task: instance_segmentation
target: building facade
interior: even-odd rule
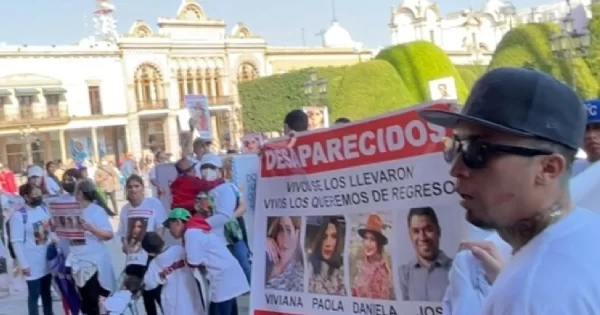
[[[236,147],[243,133],[241,104],[237,98],[237,83],[268,75],[310,67],[350,65],[372,57],[372,52],[353,41],[347,32],[335,21],[325,34],[323,47],[270,47],[264,38],[252,33],[246,25],[239,23],[227,32],[225,21],[208,17],[200,5],[192,0],[183,0],[173,18],[159,18],[157,29],[144,21],[136,21],[127,34],[116,35],[112,13],[116,8],[106,0],[99,0],[96,14],[98,37],[85,39],[76,45],[56,46],[0,45],[0,161],[15,171],[31,163],[39,164],[53,160],[98,160],[104,156],[114,160],[125,152],[131,152],[138,158],[160,148],[177,155],[190,140],[189,114],[182,101],[186,94],[204,94],[209,98],[214,141],[221,148]]]
[[[591,16],[590,7],[590,0],[572,0],[569,5],[566,0],[530,8],[517,9],[511,3],[500,0],[484,0],[480,9],[467,9],[442,15],[437,4],[426,0],[404,0],[399,6],[392,8],[391,13],[390,30],[391,44],[397,44],[420,40],[431,41],[447,53],[454,64],[488,65],[497,45],[505,34],[520,23],[541,22],[560,22],[570,11],[574,19],[574,27],[581,30],[586,29],[588,20]]]

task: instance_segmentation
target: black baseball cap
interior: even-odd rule
[[[585,108],[582,101],[572,88],[549,75],[532,69],[520,68],[497,68],[486,73],[476,82],[465,104],[460,113],[451,111],[433,109],[419,111],[420,116],[428,122],[448,128],[453,128],[462,122],[472,122],[488,128],[520,136],[538,138],[561,144],[575,150],[582,146],[587,117]]]

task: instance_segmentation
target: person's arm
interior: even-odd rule
[[[465,250],[458,253],[449,272],[449,285],[447,289],[444,301],[448,300],[448,305],[444,302],[443,309],[443,315],[481,314],[483,306],[482,304],[483,300],[471,280],[475,276],[469,273],[475,272],[481,268],[470,251]],[[482,279],[484,285],[488,285],[486,279]]]
[[[236,218],[238,218],[243,217],[247,210],[246,204],[244,199],[241,195],[237,198],[238,204],[238,205],[234,212],[233,216]]]
[[[144,276],[144,290],[152,290],[165,283],[165,278],[160,269],[153,259],[148,266],[148,268]]]
[[[208,252],[207,250],[210,246],[209,240],[209,236],[199,229],[188,229],[184,235],[184,242],[186,257],[187,264],[192,267],[201,267],[207,262],[209,258],[207,254]]]
[[[156,170],[156,166],[155,166],[153,167],[152,167],[149,174],[149,178],[150,182],[154,187],[158,188],[159,184],[157,179]]]
[[[153,198],[154,218],[155,226],[154,228],[157,234],[158,234],[162,237],[164,237],[164,227],[163,223],[167,220],[167,214],[162,203],[157,199]]]
[[[18,211],[14,211],[10,217],[9,221],[10,229],[10,236],[11,244],[17,260],[21,269],[29,269],[29,263],[24,253],[25,235],[25,225],[23,222],[22,214]]]
[[[209,217],[207,220],[211,227],[216,228],[224,227],[233,217],[233,213],[236,207],[237,199],[235,192],[231,188],[226,185],[221,185],[216,188],[210,193],[214,193],[215,198],[215,207],[213,216]]]
[[[95,214],[89,227],[88,226],[88,230],[99,239],[103,241],[107,241],[112,239],[114,235],[109,219],[108,214],[104,210],[97,206],[99,208],[95,210]]]

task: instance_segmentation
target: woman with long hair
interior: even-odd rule
[[[125,274],[143,278],[150,263],[154,257],[147,254],[141,247],[141,242],[146,232],[156,232],[162,238],[164,234],[164,228],[163,224],[167,218],[166,210],[158,199],[145,196],[145,189],[143,177],[133,174],[126,180],[126,196],[128,203],[121,209],[119,228],[117,234],[121,239],[123,251],[126,255],[126,263]],[[143,300],[147,315],[153,315],[157,314],[156,303],[160,308],[161,285],[156,288],[151,290],[146,290],[142,292]]]
[[[69,255],[67,259],[67,266],[71,267],[71,274],[77,286],[82,302],[82,313],[89,315],[100,315],[99,302],[100,297],[108,297],[115,287],[116,281],[108,248],[105,243],[113,238],[113,231],[108,217],[115,215],[99,196],[95,186],[90,180],[80,180],[75,185],[74,194],[75,198],[82,208],[80,228],[84,231],[84,240],[71,243]]]
[[[265,288],[295,292],[302,292],[304,288],[303,281],[304,283],[304,269],[302,253],[299,242],[301,225],[301,218],[298,216],[284,216],[273,218],[269,225],[266,244],[267,258],[267,269],[265,275]]]
[[[309,286],[308,293],[335,295],[346,295],[346,287],[344,281],[343,258],[345,228],[343,224],[343,217],[335,216],[330,216],[325,218],[318,231],[308,259]]]

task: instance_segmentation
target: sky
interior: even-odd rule
[[[223,19],[227,24],[228,33],[237,22],[244,22],[253,34],[264,36],[269,45],[278,46],[301,46],[303,42],[302,29],[304,29],[306,44],[310,46],[321,46],[321,38],[315,35],[328,28],[333,17],[331,0],[197,0],[209,17]],[[74,44],[85,36],[93,35],[92,13],[95,7],[95,0],[1,0],[0,5],[0,12],[3,12],[0,30],[0,42],[18,45],[53,45]],[[336,14],[339,23],[349,31],[354,40],[362,43],[371,48],[389,45],[389,27],[391,7],[399,6],[402,0],[335,0]],[[110,0],[116,7],[116,16],[120,33],[126,33],[135,20],[144,20],[156,29],[157,17],[174,17],[182,0]],[[482,7],[486,0],[439,0],[438,4],[443,14],[471,7],[476,10]],[[519,8],[560,1],[561,0],[516,0]]]

